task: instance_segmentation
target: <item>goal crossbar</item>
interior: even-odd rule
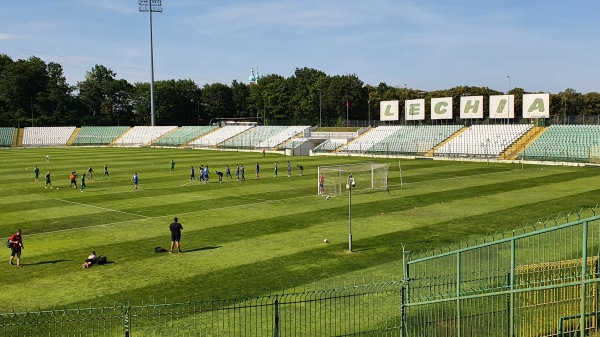
[[[388,190],[387,182],[388,178],[389,164],[379,164],[371,162],[348,164],[341,165],[323,166],[318,167],[318,194],[334,196],[340,196],[344,190],[349,176],[351,175],[356,184],[353,188],[353,191],[368,190]]]

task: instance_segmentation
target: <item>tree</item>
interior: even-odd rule
[[[329,79],[329,84],[326,91],[326,98],[325,102],[327,114],[329,117],[338,119],[338,124],[342,125],[346,123],[346,116],[349,119],[365,119],[368,106],[368,92],[356,74],[350,75],[334,76]]]
[[[187,80],[172,80],[156,82],[156,106],[157,124],[162,125],[198,125],[198,108],[200,91],[196,83],[189,79]]]
[[[48,81],[46,85],[46,90],[38,93],[35,103],[35,111],[38,115],[37,119],[39,124],[44,125],[75,125],[79,119],[76,112],[73,108],[73,88],[67,82],[63,72],[62,66],[58,63],[50,62],[47,66]]]
[[[201,91],[201,102],[204,109],[200,115],[202,120],[209,123],[213,118],[223,118],[234,117],[233,108],[233,98],[232,89],[224,84],[216,83],[211,85],[205,84]]]
[[[247,117],[251,115],[248,108],[248,102],[250,95],[250,91],[249,86],[244,83],[238,82],[234,80],[231,85],[232,91],[232,96],[234,117]]]
[[[91,124],[102,125],[108,123],[113,115],[113,96],[115,89],[114,84],[116,74],[111,70],[101,65],[95,65],[92,69],[86,73],[84,81],[78,82],[77,86],[79,90],[79,97],[87,111],[84,116],[87,116],[86,122]]]
[[[32,123],[32,114],[33,106],[37,101],[36,95],[41,92],[45,91],[48,81],[48,76],[45,62],[36,57],[32,57],[27,60],[20,60],[10,63],[7,58],[2,58],[3,67],[0,79],[0,100],[6,112],[5,116],[7,119],[4,124],[13,126],[26,125]]]
[[[296,68],[294,75],[287,80],[290,96],[289,107],[290,117],[294,120],[304,120],[309,119],[313,121],[319,119],[319,94],[325,84],[327,76],[324,72],[314,69],[313,68]]]

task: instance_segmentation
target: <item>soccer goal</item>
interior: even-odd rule
[[[320,166],[318,169],[318,194],[334,196],[340,196],[346,188],[346,183],[350,174],[354,179],[356,185],[352,188],[354,191],[365,190],[388,190],[388,178],[389,164],[379,164],[369,162],[363,163],[328,166]],[[321,181],[324,183],[321,191]]]

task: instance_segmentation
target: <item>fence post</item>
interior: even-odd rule
[[[514,330],[515,326],[514,315],[514,295],[515,273],[515,240],[514,236],[515,234],[514,230],[512,231],[511,246],[510,277],[509,284],[510,294],[509,321],[509,336],[514,337],[515,335]]]
[[[457,331],[457,337],[462,337],[461,324],[461,276],[460,278],[461,270],[461,256],[460,252],[457,252],[456,257],[456,297]]]
[[[127,300],[125,300],[124,303],[124,335],[125,337],[129,337],[130,335],[130,331],[129,333],[130,327],[130,319],[129,321],[130,315],[130,308]]]
[[[279,337],[279,304],[277,295],[275,300],[274,307],[274,315],[275,313],[274,321],[275,325],[274,328],[273,337]]]
[[[586,285],[587,259],[587,253],[588,229],[588,221],[583,221],[582,260],[581,291],[580,314],[581,314],[580,321],[580,328],[581,326],[580,335],[581,337],[585,337],[585,318],[586,314],[585,310],[586,292]]]

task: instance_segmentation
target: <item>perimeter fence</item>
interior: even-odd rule
[[[600,230],[600,220],[595,207],[585,211],[581,210],[575,214],[566,214],[528,225],[522,228],[475,239],[469,242],[434,250],[419,256],[406,253],[405,275],[406,283],[403,307],[405,336],[525,336],[596,336],[600,317],[598,286],[599,282]],[[592,213],[588,218],[583,215],[588,212]],[[568,221],[575,216],[576,221]]]
[[[334,336],[487,337],[598,336],[600,316],[600,218],[595,207],[549,218],[512,230],[481,237],[420,253],[404,252],[404,280],[264,296],[216,299],[171,303],[132,305],[128,302],[100,307],[5,313],[0,315],[0,333],[4,336],[289,336]]]
[[[402,281],[390,281],[382,283],[341,287],[335,289],[307,291],[298,293],[241,298],[215,299],[177,303],[131,305],[127,302],[102,307],[37,311],[0,314],[0,331],[3,336],[155,336],[360,336],[400,336],[400,310]]]

